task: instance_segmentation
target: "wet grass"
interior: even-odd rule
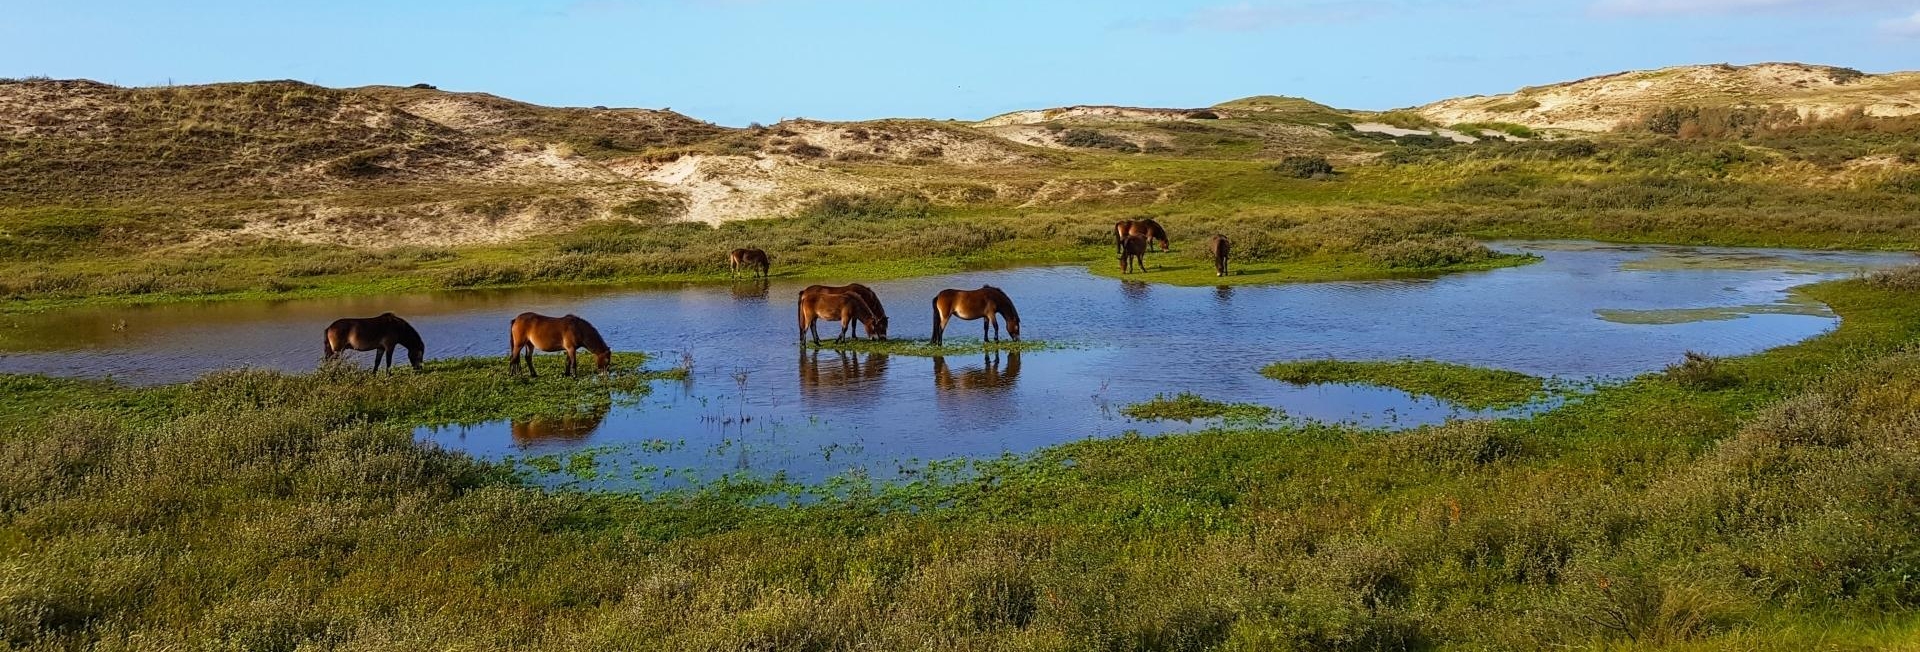
[[[1123,407],[1121,413],[1129,418],[1146,421],[1176,420],[1189,423],[1196,420],[1220,419],[1226,422],[1244,425],[1270,423],[1282,414],[1272,407],[1249,403],[1228,403],[1210,400],[1190,392],[1182,392],[1174,395],[1156,395],[1152,400]]]
[[[1081,441],[1025,457],[971,462],[966,472],[882,486],[850,476],[789,507],[766,500],[797,490],[776,480],[731,480],[650,499],[522,486],[502,468],[413,444],[411,428],[424,420],[496,417],[503,402],[600,400],[620,383],[580,379],[503,380],[486,359],[377,378],[356,370],[219,372],[185,385],[138,389],[49,379],[10,379],[9,414],[34,416],[0,425],[0,635],[13,648],[352,649],[1022,649],[1394,649],[1421,648],[1798,649],[1906,644],[1920,628],[1920,484],[1911,426],[1920,418],[1920,301],[1900,284],[1853,280],[1808,289],[1845,318],[1837,331],[1798,345],[1715,362],[1715,383],[1701,385],[1658,374],[1603,387],[1529,419],[1458,422],[1395,433],[1310,424]],[[431,407],[471,383],[473,398],[452,414]]]
[[[961,337],[948,337],[938,346],[927,340],[896,339],[882,340],[854,339],[850,337],[845,341],[837,342],[824,336],[818,346],[810,341],[805,343],[805,347],[857,353],[870,353],[927,357],[963,355],[999,351],[1028,352],[1062,348],[1066,345],[1040,340],[1030,340],[1014,341],[1003,339],[999,341],[986,341]],[[957,322],[964,325],[972,322]]]
[[[1548,382],[1544,379],[1515,372],[1423,360],[1371,361],[1311,360],[1274,363],[1263,368],[1262,374],[1279,381],[1301,385],[1333,383],[1371,385],[1397,389],[1413,394],[1435,397],[1473,410],[1498,409],[1515,407],[1546,398],[1550,395]]]

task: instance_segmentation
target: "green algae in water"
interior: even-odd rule
[[[1823,317],[1834,317],[1834,313],[1825,305],[1804,296],[1793,295],[1787,299],[1777,303],[1734,306],[1640,310],[1620,309],[1599,309],[1594,312],[1599,319],[1615,323],[1641,325],[1667,325],[1739,319],[1754,315],[1793,315]]]
[[[928,340],[880,340],[850,339],[840,342],[824,339],[818,345],[808,341],[805,348],[858,353],[872,353],[927,357],[974,354],[997,351],[1016,352],[1026,352],[1065,348],[1064,345],[1041,340],[1010,341],[1004,340],[996,342],[975,340],[949,339],[937,346]]]

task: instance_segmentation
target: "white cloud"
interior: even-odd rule
[[[1889,19],[1881,22],[1879,26],[1882,33],[1888,35],[1900,38],[1920,38],[1920,11],[1916,11],[1911,15],[1901,18]]]
[[[1597,14],[1615,16],[1637,16],[1691,14],[1728,14],[1752,11],[1785,10],[1855,10],[1908,4],[1909,0],[1597,0],[1590,7]]]

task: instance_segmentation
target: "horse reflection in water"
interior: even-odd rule
[[[950,368],[944,356],[933,356],[935,386],[940,390],[950,392],[998,392],[1011,389],[1019,376],[1021,368],[1021,353],[1017,351],[1006,351],[1002,365],[1003,353],[997,350],[983,353],[983,364],[979,367],[965,367],[956,371]]]
[[[562,415],[540,416],[522,419],[516,419],[511,422],[511,438],[515,445],[523,449],[544,444],[571,444],[587,441],[603,423],[612,406],[604,404],[586,410]]]
[[[769,297],[770,282],[764,278],[752,279],[754,280],[738,281],[732,284],[730,289],[732,298],[737,301],[748,302],[765,302]]]
[[[889,362],[889,355],[877,353],[860,354],[834,350],[806,349],[801,351],[799,363],[800,384],[804,395],[810,398],[837,396],[839,392],[821,391],[845,387],[857,387],[869,384],[876,384],[884,378]]]

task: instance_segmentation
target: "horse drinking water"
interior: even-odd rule
[[[410,366],[417,371],[423,369],[424,345],[421,336],[408,322],[390,312],[369,318],[345,318],[336,320],[325,330],[324,360],[335,360],[344,350],[365,351],[377,351],[373,369],[378,372],[383,356],[390,374],[395,346],[403,346],[408,350]]]
[[[856,283],[843,286],[811,285],[801,292],[802,301],[811,294],[854,294],[865,302],[873,317],[873,326],[868,328],[868,338],[886,340],[888,332],[888,320],[885,310],[876,293],[866,286]],[[853,335],[858,336],[861,323],[854,322]]]
[[[963,320],[984,319],[983,330],[983,341],[987,340],[990,332],[994,341],[998,341],[999,326],[995,316],[1005,321],[1006,330],[1013,341],[1020,341],[1020,318],[1010,298],[1000,289],[988,284],[975,290],[946,289],[939,293],[933,301],[934,323],[931,342],[936,345],[941,344],[949,319],[956,317]]]
[[[804,347],[810,331],[815,345],[820,343],[817,321],[823,319],[840,322],[841,330],[834,342],[843,342],[851,325],[857,321],[866,327],[869,339],[879,339],[884,336],[885,326],[857,291],[833,292],[808,288],[798,295],[798,321],[801,343]]]
[[[597,330],[587,321],[571,314],[560,317],[552,317],[526,312],[512,319],[510,331],[510,373],[518,374],[524,352],[529,376],[538,377],[532,363],[534,350],[546,352],[564,351],[566,359],[564,375],[571,376],[577,372],[576,350],[584,348],[594,355],[597,374],[610,372],[611,350]]]

